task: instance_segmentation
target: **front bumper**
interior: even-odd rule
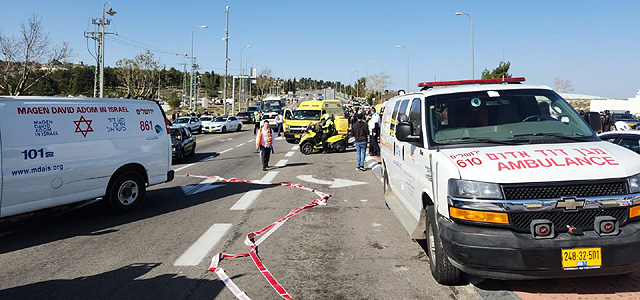
[[[465,273],[483,277],[499,279],[515,279],[519,280],[528,279],[561,278],[610,275],[628,273],[640,270],[640,222],[626,224],[620,228],[620,233],[615,236],[600,236],[594,231],[585,231],[583,236],[573,236],[566,232],[558,233],[554,239],[536,239],[529,233],[518,233],[509,229],[474,226],[456,223],[439,216],[438,221],[438,230],[445,251],[454,265]],[[602,266],[597,269],[569,270],[562,270],[562,249],[583,248],[591,248],[600,246],[602,257]]]

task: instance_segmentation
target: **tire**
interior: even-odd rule
[[[133,171],[129,171],[124,173],[119,174],[110,186],[104,200],[109,208],[114,212],[118,214],[121,214],[129,212],[133,210],[140,205],[144,198],[145,192],[145,183],[143,177],[138,173]]]
[[[195,155],[196,146],[195,143],[191,151],[188,155],[188,157],[194,157]]]
[[[341,153],[345,151],[346,149],[346,144],[343,140],[341,141],[336,142],[335,147],[334,145],[334,150],[339,153]]]
[[[242,125],[238,125],[236,131],[239,132],[241,131]]]
[[[223,126],[222,131],[221,129],[221,133],[225,133],[226,131],[226,126]]]
[[[386,170],[386,168],[383,173],[383,192],[385,195],[390,192],[390,188],[389,183],[388,174]]]
[[[452,285],[458,283],[461,278],[461,271],[451,264],[445,252],[439,235],[433,223],[436,222],[435,211],[434,206],[429,206],[427,210],[427,222],[426,227],[427,242],[426,240],[430,267],[433,278],[439,283],[445,285]]]
[[[306,154],[304,155],[308,155],[312,153],[313,153],[314,149],[313,148],[313,144],[310,142],[306,142],[301,145],[300,144],[300,149],[301,153]]]
[[[198,133],[201,134],[202,134],[202,127],[201,125],[198,129]]]

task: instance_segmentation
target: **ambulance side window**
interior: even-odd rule
[[[394,136],[395,136],[395,129],[397,122],[397,117],[400,104],[400,101],[396,101],[391,117],[390,124],[390,134]]]
[[[409,104],[409,100],[408,99],[406,100],[402,100],[398,113],[397,117],[397,121],[396,124],[397,124],[402,121],[409,121],[407,114],[407,109]]]
[[[417,136],[422,136],[421,119],[421,100],[420,98],[416,98],[412,100],[412,102],[409,113],[409,121],[412,125],[413,129],[412,135]]]

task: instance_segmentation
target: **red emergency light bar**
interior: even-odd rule
[[[502,78],[490,79],[468,80],[445,81],[429,82],[423,82],[418,84],[418,87],[426,88],[438,86],[462,85],[477,84],[505,83],[517,83],[526,81],[524,77],[513,77],[511,78]]]

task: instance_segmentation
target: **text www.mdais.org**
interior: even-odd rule
[[[11,172],[13,176],[30,174],[47,172],[58,171],[63,171],[64,167],[62,164],[57,164],[53,165],[44,165],[27,169],[23,169],[15,170],[11,171]]]

